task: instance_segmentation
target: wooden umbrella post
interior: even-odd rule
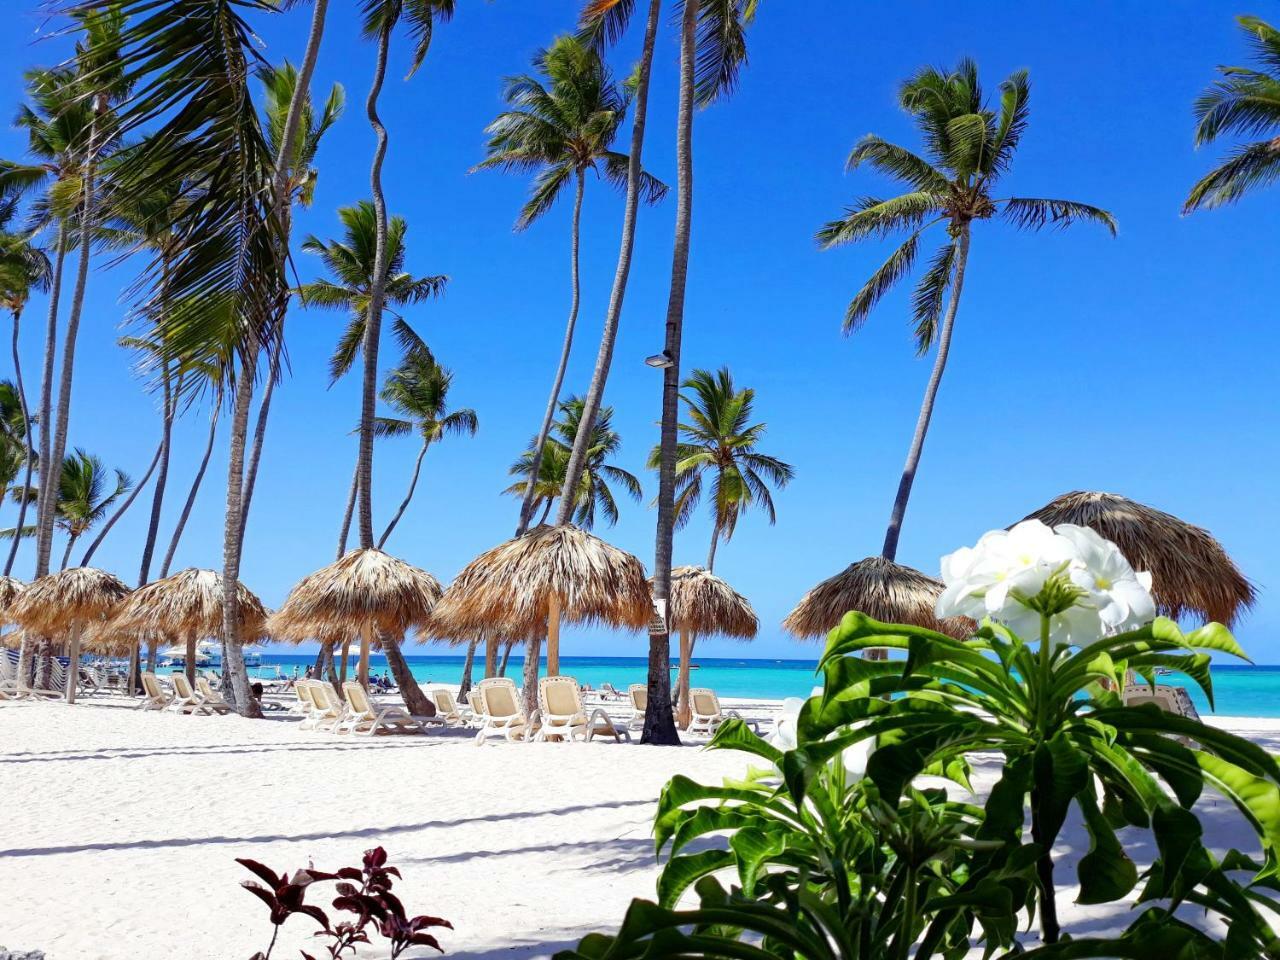
[[[498,637],[490,635],[485,638],[485,655],[484,678],[496,677],[498,652],[500,641]]]
[[[71,626],[69,639],[70,645],[65,694],[67,704],[74,704],[76,700],[76,691],[78,684],[78,674],[80,654],[80,645],[82,626],[79,621],[74,621]]]
[[[552,595],[549,601],[548,608],[547,637],[547,676],[559,676],[559,636],[561,616],[561,603],[558,595]]]
[[[342,640],[339,674],[339,685],[346,682],[348,674],[348,666],[350,639],[349,637]]]
[[[687,729],[691,721],[690,688],[691,661],[694,643],[694,639],[692,634],[682,630],[679,635],[680,655],[677,684],[677,724],[682,729]]]
[[[189,632],[186,641],[186,649],[184,669],[188,682],[194,690],[195,677],[197,638],[194,632]]]
[[[130,697],[136,693],[138,685],[140,681],[140,653],[141,639],[140,637],[131,644],[127,682]]]
[[[373,626],[372,621],[366,621],[361,632],[361,642],[358,673],[358,682],[367,692],[369,688],[369,660]]]

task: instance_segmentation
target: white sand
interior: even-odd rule
[[[299,731],[296,722],[161,715],[108,706],[100,699],[75,705],[0,702],[0,943],[12,949],[46,949],[50,960],[181,956],[194,960],[240,960],[265,947],[271,933],[264,907],[237,885],[250,876],[232,858],[251,856],[280,871],[308,865],[327,870],[358,862],[363,850],[381,844],[405,875],[397,890],[412,911],[444,916],[456,925],[440,937],[451,958],[545,957],[590,931],[615,928],[632,896],[651,896],[656,869],[650,831],[659,788],[676,772],[709,782],[744,770],[748,757],[727,752],[615,745],[611,743],[527,745],[494,742],[478,750],[463,732],[370,740]],[[1203,802],[1215,846],[1250,845],[1234,813],[1220,801]],[[1125,908],[1092,909],[1086,917],[1067,906],[1064,919],[1086,919],[1087,934],[1119,928],[1125,924]],[[1219,720],[1275,749],[1280,748],[1280,720]],[[310,932],[309,921],[299,917],[287,923],[274,957],[294,958]],[[1061,851],[1071,863],[1087,850],[1077,826],[1064,839]],[[1150,859],[1145,836],[1133,850],[1136,860]],[[1064,902],[1075,870],[1061,870]],[[995,763],[980,769],[980,781],[989,782]]]

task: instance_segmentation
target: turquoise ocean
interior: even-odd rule
[[[816,660],[728,658],[695,658],[692,685],[714,688],[720,696],[769,699],[806,696],[819,681],[815,675]],[[1212,672],[1216,714],[1231,716],[1280,717],[1280,666],[1214,665]],[[561,657],[561,673],[597,688],[606,681],[623,690],[628,684],[646,682],[647,659],[639,657]],[[406,656],[419,683],[457,684],[464,663],[462,656]],[[314,662],[314,656],[263,653],[259,676],[275,676],[278,671],[289,677]],[[1211,713],[1207,700],[1195,684],[1179,673],[1161,677],[1160,682],[1186,686],[1202,715]],[[519,681],[523,667],[521,658],[513,654],[506,674]],[[371,656],[371,671],[381,674],[387,667],[382,656]],[[477,663],[476,678],[480,676],[482,663]]]

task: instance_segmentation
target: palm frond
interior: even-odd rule
[[[1200,208],[1211,209],[1235,203],[1251,190],[1269,186],[1280,177],[1280,146],[1274,141],[1263,141],[1246,145],[1231,153],[1227,160],[1209,173],[1194,185],[1183,207],[1183,213],[1189,213]]]
[[[895,250],[867,281],[851,301],[846,310],[842,331],[847,335],[859,329],[865,322],[871,311],[884,295],[888,293],[900,280],[910,272],[918,255],[920,231],[917,231]]]
[[[913,294],[912,307],[917,354],[924,356],[932,347],[953,274],[958,245],[953,242],[947,242],[935,253],[928,269],[922,276]]]
[[[1001,203],[1001,217],[1019,229],[1041,230],[1047,226],[1063,228],[1082,221],[1100,224],[1114,237],[1117,232],[1117,224],[1111,213],[1096,206],[1068,200],[1036,198],[1011,198]]]

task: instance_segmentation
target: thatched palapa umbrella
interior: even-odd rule
[[[541,525],[523,535],[492,548],[469,563],[445,593],[433,616],[433,628],[441,637],[486,634],[530,641],[525,664],[525,699],[527,707],[536,700],[539,640],[546,632],[548,675],[559,674],[559,630],[561,623],[603,623],[610,626],[637,629],[647,625],[652,611],[651,594],[641,560],[572,525],[556,526]]]
[[[1092,528],[1104,538],[1113,542],[1135,569],[1151,572],[1153,600],[1161,613],[1175,619],[1189,613],[1230,626],[1255,601],[1255,590],[1219,542],[1206,530],[1170,514],[1112,493],[1075,491],[1060,496],[1023,519],[1039,519],[1049,526],[1068,523]]]
[[[110,615],[130,591],[124,583],[112,574],[95,568],[81,567],[66,570],[39,578],[27,586],[18,596],[9,609],[9,617],[27,633],[50,638],[63,638],[68,642],[70,661],[67,678],[66,699],[68,703],[75,703],[81,634],[88,623]]]
[[[957,637],[965,637],[974,625],[964,618],[938,619],[934,614],[936,602],[943,589],[941,582],[917,570],[875,555],[854,563],[838,574],[822,582],[807,592],[783,623],[784,628],[799,638],[823,638],[838,625],[845,614],[856,610],[885,623],[902,623],[921,626]]]
[[[672,569],[669,621],[670,629],[679,633],[680,658],[677,682],[678,699],[677,720],[685,728],[691,718],[689,699],[691,660],[697,638],[704,636],[717,635],[752,640],[758,631],[758,619],[749,602],[723,579],[699,566],[681,566]]]
[[[307,576],[296,584],[279,610],[267,622],[268,635],[296,642],[319,637],[324,639],[361,637],[358,680],[368,688],[369,652],[377,634],[398,638],[411,628],[424,627],[443,590],[437,578],[376,548],[351,550],[339,560]],[[396,676],[403,694],[407,694],[404,678]]]
[[[0,576],[0,625],[7,625],[11,623],[8,612],[10,606],[25,587],[23,582],[14,578],[6,576]],[[12,638],[16,637],[16,631],[5,634],[0,634],[0,648],[13,646]]]
[[[113,619],[112,627],[117,633],[136,636],[157,635],[185,640],[185,672],[190,682],[194,683],[197,640],[221,636],[223,629],[224,580],[221,574],[213,570],[188,568],[137,589],[122,606]],[[262,638],[268,613],[260,599],[239,582],[237,586],[239,620],[238,635],[244,643]]]

